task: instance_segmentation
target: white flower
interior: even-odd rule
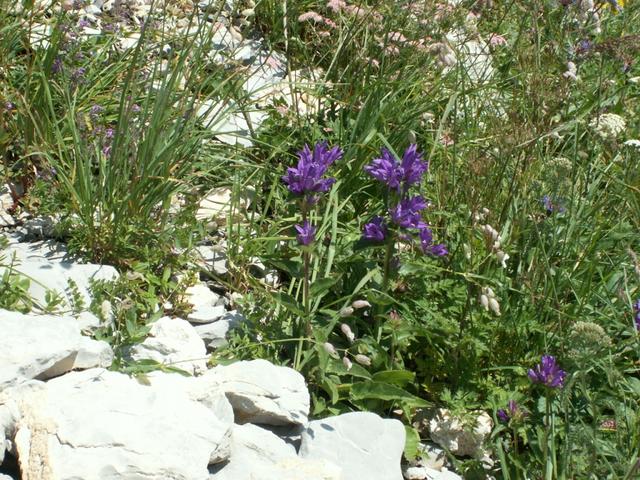
[[[640,149],[640,140],[638,139],[631,139],[626,141],[625,140],[624,145],[627,146],[632,147],[638,149]]]
[[[359,354],[355,356],[355,358],[356,362],[362,365],[366,366],[370,366],[371,364],[371,359],[365,355],[361,354]]]
[[[352,367],[353,366],[351,361],[346,357],[347,356],[343,357],[343,363],[347,370],[350,370]]]
[[[484,294],[480,295],[480,303],[488,312],[489,308],[489,301],[488,297]]]
[[[349,306],[350,307],[345,307],[340,310],[339,315],[341,317],[347,317],[353,314],[354,312],[354,308]]]
[[[342,323],[340,327],[342,332],[349,341],[349,342],[353,343],[355,339],[355,335],[347,324],[343,323]]]
[[[112,305],[110,301],[108,300],[104,300],[101,304],[100,312],[102,319],[102,320],[106,322],[110,320],[112,315]]]
[[[506,261],[510,258],[508,254],[501,250],[499,250],[496,254],[496,256],[498,260],[501,264],[502,268],[507,268]]]
[[[364,300],[357,300],[353,302],[351,306],[355,309],[366,308],[371,307],[371,305],[368,301]]]
[[[623,117],[612,113],[607,113],[598,116],[590,122],[590,127],[595,130],[600,137],[604,139],[614,139],[626,129],[626,122]]]
[[[577,71],[575,63],[571,62],[567,62],[567,69],[568,70],[563,73],[563,77],[564,77],[573,81],[577,81],[578,79],[577,74],[576,76]]]
[[[500,316],[501,315],[500,310],[500,306],[498,302],[495,298],[489,298],[489,309],[493,311],[496,315]]]
[[[489,298],[493,298],[496,296],[491,288],[492,287],[483,287],[482,289],[482,293],[486,295]]]
[[[340,358],[335,348],[331,343],[327,342],[323,343],[323,347],[328,354],[332,357],[338,359]]]

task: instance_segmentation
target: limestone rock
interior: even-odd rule
[[[129,354],[134,360],[149,359],[174,366],[190,373],[198,373],[206,370],[206,348],[204,343],[190,323],[178,318],[162,317],[152,324],[149,335],[143,342],[132,347]]]
[[[359,478],[370,480],[402,480],[402,474],[400,464],[405,442],[405,429],[400,421],[389,419],[383,419],[377,415],[369,412],[353,412],[337,416],[311,422],[302,434],[302,442],[299,454],[301,458],[324,460],[336,465],[342,469],[342,480],[349,480]]]
[[[480,459],[485,456],[484,443],[488,438],[493,428],[493,422],[490,416],[485,412],[478,412],[474,424],[470,425],[466,425],[458,418],[452,415],[450,411],[446,409],[439,409],[429,422],[430,435],[432,440],[455,455],[464,456],[469,456]]]
[[[200,307],[205,306],[215,306],[220,299],[220,296],[212,291],[205,283],[198,283],[189,287],[185,291],[186,301],[194,306],[196,310]]]
[[[203,340],[209,349],[216,349],[226,344],[226,337],[229,331],[244,321],[244,317],[235,311],[231,311],[226,313],[222,318],[212,323],[200,325],[196,325],[195,329],[197,333]]]
[[[224,305],[208,306],[203,306],[198,307],[197,309],[188,314],[187,318],[191,323],[198,324],[207,324],[218,321],[220,319],[225,315],[226,311]]]
[[[233,426],[230,461],[209,478],[213,480],[341,480],[339,468],[326,462],[306,460],[298,458],[294,448],[270,432],[254,425],[247,424]]]
[[[14,440],[23,480],[60,479],[107,480],[126,479],[181,480],[203,480],[208,478],[208,465],[228,458],[231,424],[220,419],[208,408],[191,400],[181,390],[157,389],[144,385],[125,375],[100,369],[68,374],[41,385],[40,389],[31,389],[21,394],[14,393],[13,399],[19,406],[21,418],[17,424]]]
[[[208,371],[198,380],[211,391],[224,391],[234,410],[237,423],[254,423],[274,425],[299,424],[306,424],[310,405],[309,395],[303,376],[291,368],[273,365],[265,360],[260,359],[249,361],[241,361],[225,366],[218,366]]]
[[[0,372],[0,390],[29,379],[44,379],[72,370],[77,353],[81,347],[82,338],[75,318],[69,317],[47,315],[37,316],[8,311],[0,310]]]
[[[113,362],[114,358],[114,352],[110,345],[104,341],[97,341],[84,336],[81,339],[80,346],[73,365],[73,369],[86,369],[98,367],[103,368],[109,368]]]

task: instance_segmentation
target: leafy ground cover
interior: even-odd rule
[[[114,265],[124,274],[121,284],[97,288],[96,313],[105,298],[112,302],[119,320],[104,336],[118,345],[138,341],[169,299],[176,315],[189,308],[179,301],[190,249],[216,235],[226,240],[230,272],[215,279],[236,294],[247,320],[211,362],[260,357],[301,370],[309,384],[315,417],[362,409],[403,419],[413,440],[425,434],[416,419],[420,412],[437,405],[468,419],[482,409],[496,422],[487,447],[496,463],[488,469],[479,459],[451,457],[466,478],[633,478],[640,474],[640,372],[640,241],[639,106],[640,3],[539,0],[433,2],[239,1],[227,12],[244,36],[260,35],[271,50],[285,56],[287,72],[305,72],[307,83],[291,82],[291,102],[276,100],[260,108],[269,115],[258,129],[251,126],[252,101],[243,89],[242,69],[231,61],[211,61],[212,22],[200,22],[194,5],[186,1],[178,14],[157,2],[130,49],[119,42],[127,12],[110,20],[112,34],[82,35],[78,1],[40,10],[40,3],[0,0],[0,153],[4,181],[14,185],[15,212],[57,216],[56,234],[85,259]],[[250,147],[216,142],[221,133],[197,113],[204,101],[233,98],[234,106],[212,112],[219,119],[236,112],[248,118]],[[211,187],[230,187],[234,208],[219,226],[195,219],[198,202]],[[2,307],[25,309],[24,280],[5,274],[0,287]],[[251,273],[257,259],[278,274],[275,282],[262,282]],[[192,34],[178,36],[172,29],[176,14]],[[43,33],[34,28],[42,14],[52,28]],[[224,2],[209,2],[220,13]],[[416,454],[409,441],[406,456]]]

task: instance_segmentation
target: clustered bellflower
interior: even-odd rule
[[[539,383],[549,388],[562,388],[567,373],[559,367],[554,356],[548,355],[543,355],[540,364],[536,365],[535,369],[529,369],[528,376],[533,383]]]
[[[497,416],[499,420],[505,423],[509,423],[510,419],[519,420],[527,416],[527,412],[523,411],[515,400],[509,400],[506,409],[499,409],[497,412]]]
[[[410,187],[420,184],[424,173],[429,169],[429,163],[422,158],[422,154],[418,152],[416,144],[411,144],[404,152],[402,160],[398,160],[388,149],[382,148],[380,156],[364,167],[365,172],[386,186],[394,200],[387,210],[392,224],[402,229],[410,229],[417,230],[420,240],[420,247],[425,254],[436,256],[443,256],[448,253],[446,247],[441,244],[433,245],[433,234],[427,223],[423,221],[421,211],[427,208],[428,203],[421,195],[409,195]],[[368,241],[383,242],[388,234],[388,227],[383,217],[377,216],[368,223],[364,225],[362,238]],[[410,238],[407,234],[401,233],[401,238]]]
[[[307,144],[298,154],[299,161],[296,167],[289,167],[286,174],[282,176],[282,180],[294,195],[302,197],[301,205],[303,221],[302,225],[295,225],[298,243],[305,246],[310,245],[315,239],[316,227],[310,224],[307,218],[308,209],[317,201],[317,194],[327,192],[335,182],[334,177],[323,178],[330,165],[342,156],[342,150],[338,147],[329,148],[327,142],[318,142],[314,147],[313,152]]]

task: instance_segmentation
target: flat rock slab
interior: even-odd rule
[[[162,317],[153,323],[148,336],[143,342],[132,347],[129,355],[135,360],[151,359],[163,364],[167,364],[188,372],[192,374],[206,371],[206,347],[193,326],[188,322],[179,318]]]
[[[405,443],[405,428],[399,420],[383,419],[374,413],[364,412],[354,412],[310,422],[302,434],[302,441],[299,454],[301,458],[307,459],[324,460],[336,465],[342,469],[342,480],[364,479],[371,480],[402,480],[401,459]]]
[[[81,336],[79,322],[73,317],[49,315],[30,315],[12,311],[0,310],[0,382],[0,390],[30,379],[45,379],[60,375],[74,368],[86,368],[105,365],[109,360],[111,349],[105,344]]]
[[[28,243],[19,243],[12,241],[3,253],[7,262],[15,258],[14,272],[30,280],[28,293],[38,305],[43,306],[47,304],[46,297],[48,290],[58,296],[66,307],[80,307],[74,301],[72,290],[75,286],[85,309],[91,304],[90,287],[90,282],[98,280],[115,281],[118,277],[118,273],[113,267],[104,265],[75,263],[70,260],[64,247],[54,241],[44,241]],[[7,267],[0,267],[0,276],[6,271]]]
[[[339,468],[326,462],[302,459],[298,457],[294,448],[272,433],[252,424],[233,426],[231,445],[231,456],[227,464],[210,476],[210,480],[339,480],[341,474]]]
[[[310,405],[310,399],[304,378],[301,374],[288,367],[276,366],[263,359],[248,361],[241,361],[225,366],[218,366],[208,371],[201,377],[196,379],[200,387],[212,391],[224,391],[234,410],[236,423],[253,423],[273,425],[306,424]]]
[[[18,387],[7,393],[10,402],[0,402],[0,419],[12,401],[17,406],[21,417],[14,425],[13,439],[22,474],[22,480],[114,480],[118,479],[145,480],[203,480],[209,477],[208,465],[228,459],[231,422],[217,417],[211,409],[190,399],[180,390],[147,386],[126,375],[101,369],[94,369],[68,374],[45,383],[36,382]]]

